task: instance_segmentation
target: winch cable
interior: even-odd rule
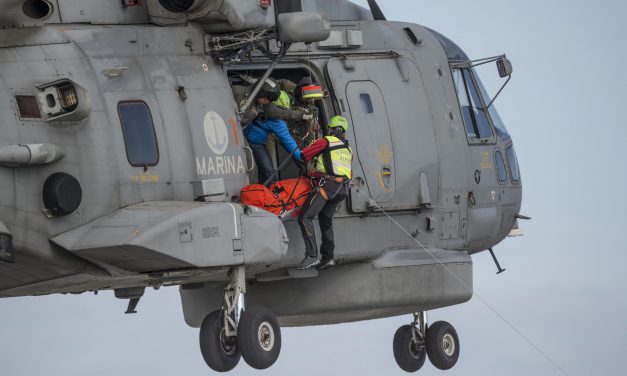
[[[315,140],[323,136],[321,127],[319,123],[319,119],[316,115],[311,121],[311,127],[308,127],[307,134],[305,137],[308,137],[310,130],[314,129],[314,134],[310,136]],[[311,84],[315,84],[313,77],[313,73],[311,54],[312,49],[311,47],[311,43],[306,43],[306,61],[308,69],[308,74],[309,80]],[[314,101],[311,102],[315,106]]]
[[[417,239],[413,236],[374,200],[361,190],[359,188],[355,190],[363,195],[371,205],[375,206],[392,222],[417,244],[421,248],[428,253],[431,258],[457,280],[464,287],[482,302],[482,303],[526,342],[538,353],[543,357],[555,368],[564,375],[568,376],[567,372],[525,335],[493,307],[480,295],[476,292],[450,269],[447,265],[443,263],[428,249]]]
[[[307,50],[306,53],[306,57],[308,68],[308,72],[310,81],[313,85],[312,70],[311,59],[310,55],[311,51],[311,43],[309,43],[305,45]]]

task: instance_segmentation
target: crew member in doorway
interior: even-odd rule
[[[317,266],[318,271],[335,266],[334,255],[334,238],[332,220],[336,208],[348,195],[348,184],[352,176],[352,152],[346,139],[346,133],[348,126],[347,120],[339,115],[331,119],[328,125],[328,136],[319,139],[303,150],[301,154],[301,160],[305,165],[314,159],[314,166],[309,175],[315,188],[308,196],[300,214],[298,220],[304,239],[306,251],[305,257],[297,269],[302,270]],[[313,218],[319,215],[319,223],[322,235],[321,255],[322,259],[318,259],[318,253],[313,222]]]
[[[321,129],[319,123],[319,109],[315,102],[324,98],[324,92],[320,86],[314,84],[310,77],[305,77],[300,81],[296,87],[292,109],[314,115],[312,119],[304,119],[301,121],[288,122],[288,126],[294,138],[302,149],[308,146],[314,141],[322,136]]]
[[[273,93],[271,97],[274,97],[276,91],[276,99],[268,103],[265,103],[260,106],[260,116],[268,118],[284,120],[288,126],[290,133],[297,143],[299,147],[304,147],[299,139],[295,137],[294,128],[294,124],[310,121],[312,121],[315,115],[307,111],[293,109],[293,97],[290,96],[287,91],[281,89],[281,84],[276,81],[272,78],[268,78],[264,84],[262,90]],[[267,143],[267,147],[273,158],[276,154],[276,137],[270,136]]]
[[[262,91],[272,93],[270,101],[265,101],[260,105],[261,109],[261,114],[267,118],[274,118],[283,120],[289,123],[299,121],[308,121],[313,119],[314,114],[306,111],[292,109],[293,104],[293,100],[287,92],[280,89],[280,84],[271,78],[268,78],[262,87]]]
[[[269,151],[266,146],[269,136],[276,135],[282,145],[292,156],[295,160],[299,160],[301,156],[300,150],[297,144],[289,132],[286,122],[280,119],[267,117],[262,113],[254,120],[244,128],[244,134],[252,150],[255,161],[258,167],[258,183],[262,184],[267,182],[272,183],[277,180],[277,175],[270,179],[274,171],[274,165]],[[278,98],[278,91],[268,90],[265,85],[256,97],[257,104],[262,108],[270,104]]]

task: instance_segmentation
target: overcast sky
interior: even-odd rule
[[[523,238],[507,239],[495,249],[506,272],[497,277],[489,253],[474,256],[475,290],[570,375],[624,375],[627,364],[627,272],[626,219],[627,171],[624,151],[627,144],[627,76],[620,63],[627,61],[625,20],[627,1],[536,0],[514,1],[483,0],[395,1],[379,0],[387,19],[414,22],[434,28],[459,44],[473,59],[507,53],[514,66],[513,80],[495,103],[512,134],[522,171],[524,194],[522,213],[533,217],[532,221],[520,223],[526,234]],[[206,375],[212,373],[203,362],[198,346],[197,331],[184,324],[177,288],[149,291],[140,304],[138,315],[124,316],[125,302],[113,298],[113,294],[10,299],[0,300],[0,374],[9,376],[58,375]],[[232,375],[403,375],[392,357],[392,338],[396,328],[411,321],[409,316],[326,327],[284,329],[282,354],[274,368],[263,372],[254,371],[242,361]],[[557,375],[561,373],[475,298],[468,303],[431,312],[431,320],[448,320],[456,326],[462,344],[458,365],[448,375]],[[479,72],[492,93],[500,83],[493,65]],[[431,375],[443,374],[427,363],[418,374]]]

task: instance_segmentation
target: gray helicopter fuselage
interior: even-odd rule
[[[284,326],[335,323],[395,315],[462,303],[472,297],[472,254],[492,248],[511,232],[521,207],[522,189],[511,141],[494,110],[483,113],[487,127],[474,134],[467,122],[479,121],[477,113],[470,117],[459,95],[459,74],[479,91],[480,81],[471,69],[465,74],[451,67],[452,56],[446,39],[420,25],[364,19],[333,21],[331,37],[322,43],[294,44],[275,69],[278,73],[307,72],[331,94],[319,103],[323,116],[343,115],[350,121],[348,138],[354,153],[354,187],[335,215],[336,257],[343,265],[322,273],[292,269],[305,254],[296,218],[276,216],[238,204],[239,190],[249,183],[254,161],[245,141],[229,79],[233,72],[264,72],[272,61],[256,53],[248,60],[222,66],[207,54],[208,33],[201,23],[161,26],[149,23],[149,6],[133,8],[125,23],[84,24],[70,1],[57,1],[60,16],[49,24],[0,30],[0,223],[10,231],[16,256],[16,264],[0,263],[0,296],[8,297],[180,284],[186,322],[197,327],[208,312],[222,305],[223,286],[229,267],[247,265],[247,304],[259,303],[274,309]],[[66,215],[53,215],[41,196],[49,176],[61,172],[76,178],[83,194],[77,209]],[[61,89],[70,83],[84,108],[62,110],[45,95],[48,88]],[[154,131],[149,147],[124,130],[144,115],[150,118]],[[34,151],[41,144],[48,145],[38,161]],[[28,111],[28,103],[38,105],[39,114]],[[20,157],[18,147],[27,148],[30,156]],[[295,177],[294,171],[286,168],[281,177]],[[484,93],[473,99],[490,102]]]

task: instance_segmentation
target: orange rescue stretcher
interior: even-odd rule
[[[313,189],[310,180],[305,177],[300,179],[290,179],[278,181],[267,187],[261,184],[255,184],[246,186],[241,190],[240,197],[240,203],[246,205],[258,207],[276,215],[281,215],[286,212],[295,208],[300,207],[304,204],[308,195]]]

